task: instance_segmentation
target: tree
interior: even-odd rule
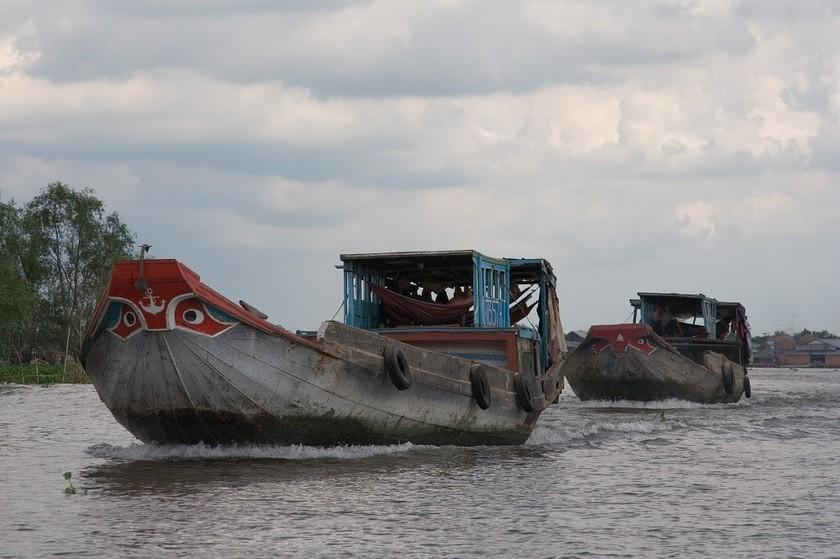
[[[91,189],[76,190],[65,184],[56,182],[50,184],[37,196],[24,207],[22,223],[23,235],[28,240],[30,253],[36,256],[29,263],[31,275],[37,278],[37,290],[42,299],[36,318],[40,327],[39,338],[48,343],[48,351],[63,353],[65,340],[72,340],[75,347],[74,354],[80,350],[88,320],[107,281],[113,262],[129,256],[134,245],[133,236],[116,213],[106,214],[104,205]]]
[[[20,210],[12,203],[0,203],[0,349],[0,360],[21,361],[28,357],[31,345],[26,334],[31,331],[33,314],[37,301],[37,296],[31,282],[27,276],[27,271],[35,273],[27,254],[20,219]]]

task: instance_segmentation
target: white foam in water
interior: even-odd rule
[[[592,400],[584,402],[580,402],[580,407],[589,408],[622,408],[645,409],[657,410],[680,409],[690,409],[705,408],[717,406],[724,406],[731,407],[733,403],[719,404],[706,404],[677,399],[667,399],[665,400],[648,401],[644,402],[640,401],[620,400],[615,401],[605,400]]]
[[[331,458],[336,459],[361,459],[376,456],[402,453],[422,447],[408,443],[386,446],[340,446],[324,448],[297,445],[287,446],[211,446],[202,444],[192,445],[168,445],[132,444],[126,447],[113,446],[104,443],[88,447],[87,453],[95,457],[121,460],[138,461],[191,460],[224,459],[260,459],[305,460]]]
[[[539,445],[565,443],[594,437],[604,433],[633,433],[648,434],[672,430],[684,426],[681,422],[670,420],[662,421],[657,415],[655,418],[637,421],[611,423],[613,422],[600,422],[588,424],[577,430],[562,430],[539,424],[528,440],[526,445]]]

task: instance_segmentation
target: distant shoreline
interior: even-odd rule
[[[82,367],[77,364],[68,364],[66,368],[62,365],[46,364],[22,364],[18,365],[0,364],[0,384],[15,384],[38,385],[61,384],[89,384],[90,380]]]

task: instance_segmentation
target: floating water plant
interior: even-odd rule
[[[64,479],[66,480],[68,485],[64,488],[64,493],[69,495],[76,494],[76,489],[73,485],[71,480],[72,476],[72,473],[68,471],[63,474]]]

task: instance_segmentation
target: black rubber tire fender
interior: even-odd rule
[[[478,406],[482,409],[487,410],[491,405],[491,391],[486,372],[482,366],[478,364],[472,364],[469,374],[472,394]]]
[[[530,413],[536,410],[534,403],[534,391],[531,383],[520,374],[514,377],[514,385],[517,401],[519,405],[525,412]]]
[[[411,386],[412,380],[411,371],[404,354],[401,348],[396,345],[389,345],[385,347],[383,355],[385,369],[389,376],[392,382],[398,390],[406,390]]]
[[[749,376],[745,374],[743,381],[744,394],[746,398],[751,398],[751,384]]]
[[[725,393],[730,395],[734,393],[733,384],[734,386],[734,373],[732,367],[733,367],[732,363],[727,362],[723,364],[722,373],[722,381]]]

